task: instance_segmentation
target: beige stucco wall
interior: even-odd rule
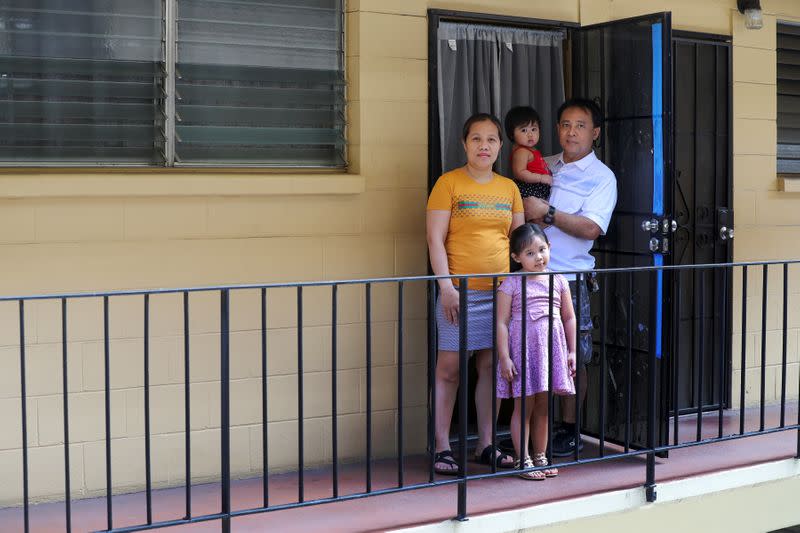
[[[797,210],[800,195],[779,191],[775,171],[775,19],[800,19],[800,6],[790,0],[764,1],[766,26],[758,32],[744,30],[733,0],[570,0],[348,1],[347,56],[350,170],[349,174],[147,170],[143,171],[39,170],[0,173],[0,295],[425,274],[424,211],[427,182],[427,7],[590,23],[657,11],[672,10],[674,28],[733,35],[734,48],[734,175],[736,222],[735,260],[800,257]],[[75,497],[102,493],[104,489],[103,442],[102,307],[97,299],[70,303],[68,336],[72,483]],[[26,306],[31,497],[62,498],[63,481],[59,302]],[[111,304],[111,354],[113,461],[115,486],[129,491],[143,485],[142,298],[121,298]],[[154,482],[158,487],[183,481],[183,352],[180,296],[153,296],[151,334]],[[245,293],[232,298],[232,466],[236,476],[256,475],[261,468],[259,313],[258,294]],[[214,478],[219,466],[219,305],[215,295],[191,296],[193,479]],[[278,471],[294,468],[296,459],[296,298],[287,290],[269,295],[270,467]],[[305,450],[307,465],[319,465],[330,461],[330,304],[325,289],[306,290],[305,351]],[[365,398],[363,290],[340,290],[339,450],[344,459],[363,455]],[[0,505],[19,501],[21,490],[19,335],[16,303],[0,305],[0,417],[5,423],[0,438]],[[393,455],[396,420],[396,286],[373,287],[374,430],[376,456]],[[424,289],[409,283],[405,330],[407,450],[424,447],[425,363],[426,358]],[[747,341],[752,347],[748,366],[757,365],[760,295],[751,292]],[[790,340],[790,383],[797,383],[799,313],[793,313]],[[800,267],[793,270],[793,298],[800,298]],[[771,365],[768,386],[773,400],[777,375]],[[769,362],[774,366],[776,334],[771,332]],[[751,398],[758,397],[754,379],[748,376]],[[778,328],[777,311],[770,316],[769,329]]]

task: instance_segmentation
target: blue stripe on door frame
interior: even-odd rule
[[[662,23],[657,23],[652,26],[652,69],[652,118],[653,140],[653,214],[657,217],[664,216],[664,165],[663,142],[663,124],[662,120],[663,108],[662,96],[663,92],[662,37]],[[656,304],[655,345],[656,357],[660,359],[662,354],[663,288],[663,271],[659,270],[656,275]],[[663,265],[663,254],[655,253],[653,259],[655,267]]]

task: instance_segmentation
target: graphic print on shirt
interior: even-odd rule
[[[474,194],[466,194],[462,195],[454,195],[451,216],[455,218],[505,219],[511,216],[512,210],[512,204],[509,198],[505,197]]]

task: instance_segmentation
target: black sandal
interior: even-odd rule
[[[445,450],[440,452],[436,452],[434,456],[434,470],[437,474],[456,476],[460,474],[460,465],[456,462],[451,450]],[[448,468],[436,468],[436,463],[442,463],[448,465]],[[450,467],[456,467],[454,468],[449,468]]]
[[[475,455],[475,461],[480,464],[492,466],[493,457],[496,468],[509,469],[514,468],[514,465],[512,456],[500,451],[493,445],[489,445],[481,452],[480,456]],[[504,462],[507,458],[511,462]],[[499,451],[499,456],[494,454]]]

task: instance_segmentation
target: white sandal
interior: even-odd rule
[[[533,465],[538,466],[547,466],[549,463],[544,452],[534,454],[533,459]],[[559,473],[557,468],[551,468],[543,470],[544,475],[549,478],[552,477],[557,477]]]
[[[547,476],[541,471],[531,471],[529,472],[521,472],[517,475],[521,478],[526,480],[541,481],[545,480]],[[532,468],[535,466],[533,462],[530,457],[527,457],[524,462],[524,468]],[[521,462],[517,459],[514,464],[514,469],[520,469]]]

